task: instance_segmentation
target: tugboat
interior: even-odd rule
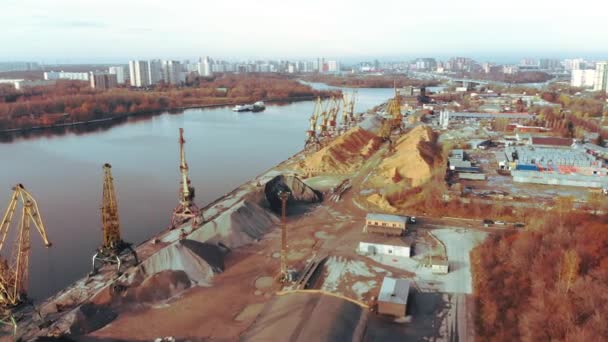
[[[251,112],[260,112],[265,110],[265,105],[263,101],[256,101],[252,106]]]

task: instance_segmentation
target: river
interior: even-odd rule
[[[168,226],[171,213],[177,202],[179,179],[178,128],[183,127],[185,131],[187,161],[190,168],[190,177],[196,189],[196,202],[202,207],[301,150],[313,105],[312,100],[282,105],[270,105],[261,113],[234,113],[228,108],[192,109],[176,114],[167,113],[146,117],[132,117],[119,124],[109,124],[68,130],[60,135],[37,133],[0,142],[0,157],[2,161],[0,172],[0,209],[5,211],[13,184],[23,183],[37,200],[52,247],[44,248],[37,232],[32,228],[32,250],[30,258],[29,296],[37,301],[47,297],[87,274],[90,270],[92,254],[102,241],[100,212],[103,163],[111,163],[117,193],[123,239],[137,244],[151,237]],[[356,112],[364,111],[387,100],[393,93],[393,89],[358,89]],[[311,84],[318,89],[336,88],[320,84]],[[4,248],[12,245],[12,238]]]

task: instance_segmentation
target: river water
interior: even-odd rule
[[[229,108],[193,109],[176,114],[166,113],[152,116],[131,118],[119,124],[108,124],[69,130],[59,135],[38,133],[0,142],[0,210],[5,211],[13,184],[23,183],[37,200],[52,247],[44,248],[37,232],[32,230],[32,252],[30,258],[30,277],[29,294],[35,301],[45,298],[89,273],[93,251],[101,244],[101,227],[100,210],[102,187],[102,165],[107,162],[111,163],[117,193],[123,239],[137,244],[151,237],[168,226],[171,213],[177,202],[177,191],[179,183],[178,128],[183,127],[185,131],[187,161],[190,168],[190,177],[196,189],[196,203],[203,206],[296,153],[302,149],[313,102],[306,101],[282,105],[270,105],[262,113],[234,113]],[[356,112],[364,111],[387,100],[393,93],[393,89],[358,89]],[[312,84],[317,90],[330,88],[322,84]]]

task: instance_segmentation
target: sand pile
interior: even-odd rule
[[[223,269],[223,259],[218,261],[222,252],[219,247],[212,244],[206,244],[194,241],[182,240],[172,245],[165,247],[144,261],[139,267],[134,279],[141,280],[142,285],[152,276],[164,271],[183,271],[192,284],[210,287],[214,272]],[[174,281],[179,283],[179,278]]]
[[[338,137],[323,148],[308,157],[304,162],[303,170],[308,173],[347,173],[353,171],[362,164],[363,160],[368,157],[377,150],[382,141],[374,134],[360,127],[355,127],[347,132],[343,135]]]
[[[288,200],[288,205],[300,203],[315,203],[323,201],[320,193],[304,183],[298,177],[292,176],[278,175],[266,183],[264,191],[271,208],[277,212],[279,212],[281,207],[281,201],[277,194],[281,191],[289,191],[291,194]]]
[[[418,187],[430,180],[432,175],[432,170],[435,163],[438,153],[436,146],[436,134],[427,126],[418,126],[395,142],[395,152],[384,160],[378,167],[378,174],[373,180],[376,185],[383,184],[397,184],[412,187]]]
[[[363,340],[367,319],[368,310],[365,309],[354,303],[334,296],[317,293],[291,293],[280,296],[276,296],[269,302],[265,306],[254,322],[242,336],[240,341],[267,341],[286,340],[298,342],[319,341],[359,341]]]
[[[166,270],[155,274],[145,279],[143,283],[133,289],[132,293],[129,294],[135,303],[150,303],[165,300],[179,294],[185,290],[191,287],[191,282],[186,272],[180,270],[176,271],[170,270]]]
[[[275,214],[259,205],[262,200],[261,196],[256,198],[249,198],[240,201],[222,213],[212,221],[207,223],[202,227],[189,234],[188,239],[199,241],[207,241],[213,243],[220,243],[232,249],[252,242],[259,239],[266,233],[278,224],[279,220]]]
[[[390,203],[386,198],[385,196],[376,193],[371,195],[366,198],[366,200],[380,209],[387,212],[395,212],[396,208],[392,207]]]

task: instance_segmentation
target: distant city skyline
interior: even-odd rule
[[[188,59],[208,55],[220,58],[263,59],[303,59],[321,56],[351,62],[369,59],[394,60],[427,56],[441,58],[464,56],[482,61],[513,62],[526,57],[553,57],[558,58],[581,57],[597,59],[608,59],[604,22],[608,4],[598,1],[588,8],[573,9],[572,3],[549,1],[531,1],[517,0],[501,3],[481,0],[408,2],[388,0],[369,2],[337,0],[331,2],[316,0],[301,2],[278,0],[215,2],[204,2],[189,0],[160,1],[128,0],[81,1],[77,0],[4,0],[0,16],[3,26],[0,42],[3,51],[0,60],[33,60],[45,63],[122,63],[132,59],[160,58],[165,59]]]

